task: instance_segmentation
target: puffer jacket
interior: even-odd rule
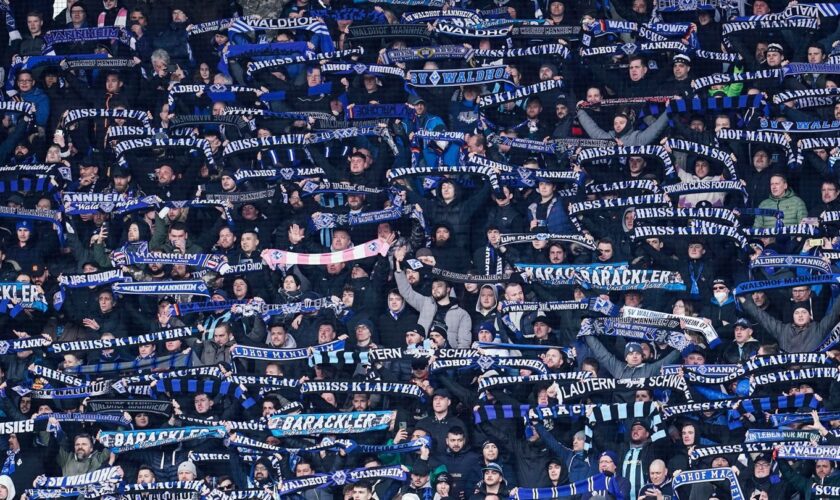
[[[807,217],[808,213],[807,208],[803,200],[797,196],[792,190],[788,189],[782,196],[777,198],[771,195],[770,197],[762,201],[759,206],[760,209],[768,209],[779,210],[784,213],[784,217],[783,221],[786,226],[799,224],[802,219]],[[765,216],[757,216],[753,227],[760,228],[771,228],[775,227],[775,217]]]

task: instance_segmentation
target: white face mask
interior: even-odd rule
[[[714,298],[720,303],[724,302],[729,294],[726,292],[720,291],[718,292],[714,292]]]

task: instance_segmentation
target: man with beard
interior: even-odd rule
[[[117,457],[106,449],[95,451],[93,438],[86,433],[82,433],[75,436],[73,440],[73,449],[69,450],[67,446],[69,444],[66,438],[61,441],[57,459],[57,463],[61,468],[63,476],[69,476],[88,473],[98,469],[105,465],[111,466]],[[50,424],[61,427],[56,419],[50,418]]]
[[[418,322],[424,329],[429,330],[433,322],[446,323],[448,335],[451,344],[456,348],[469,348],[471,341],[471,334],[472,322],[468,313],[450,299],[451,285],[443,279],[432,280],[432,293],[431,297],[423,295],[413,290],[406,277],[405,273],[401,268],[407,252],[406,247],[400,247],[395,253],[397,265],[395,276],[399,292],[412,307],[420,313]]]

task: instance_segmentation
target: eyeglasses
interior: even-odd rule
[[[218,486],[222,489],[227,490],[232,490],[234,487],[235,486],[231,483],[227,483],[225,484],[221,484]]]
[[[715,286],[714,285],[713,290],[725,290],[728,288],[724,286]]]
[[[32,83],[35,81],[31,79],[20,79],[19,78],[18,83]]]

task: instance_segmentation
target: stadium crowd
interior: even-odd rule
[[[840,267],[840,4],[769,0],[291,0],[260,18],[232,0],[71,0],[56,17],[52,0],[0,1],[3,97],[0,103],[0,471],[0,500],[52,498],[376,500],[711,499],[727,500],[840,499]]]

